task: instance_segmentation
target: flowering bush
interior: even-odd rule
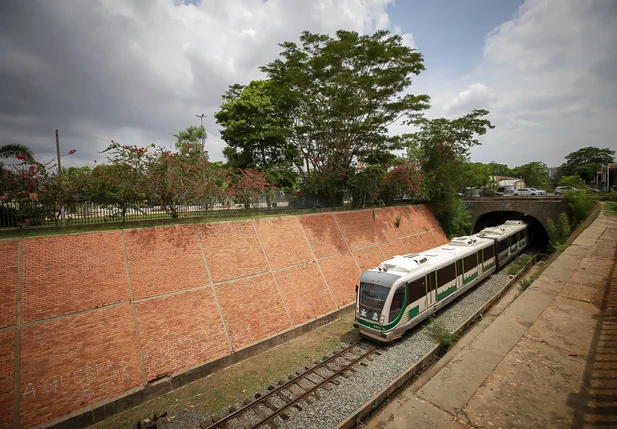
[[[250,169],[239,169],[240,174],[232,184],[231,183],[229,194],[231,198],[244,204],[245,208],[249,209],[251,204],[255,205],[259,202],[260,198],[265,197],[267,193],[274,186],[266,179],[266,175],[261,171]]]

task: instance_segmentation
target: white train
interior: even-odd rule
[[[454,238],[448,244],[427,250],[422,253],[396,256],[379,264],[379,266],[365,271],[361,276],[356,299],[356,312],[354,325],[363,335],[382,342],[388,342],[401,337],[403,333],[442,308],[500,268],[526,247],[528,242],[527,225],[521,221],[507,221],[503,224],[495,227],[486,228],[477,234]]]

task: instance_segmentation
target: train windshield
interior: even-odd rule
[[[362,282],[360,283],[359,298],[359,305],[360,317],[374,321],[378,321],[390,289],[386,286]]]

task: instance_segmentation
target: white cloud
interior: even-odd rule
[[[451,116],[484,104],[491,112],[490,118],[497,127],[482,138],[483,144],[472,151],[474,159],[480,161],[494,160],[514,165],[536,160],[544,161],[551,166],[559,165],[566,154],[584,146],[596,146],[617,149],[617,52],[617,2],[595,1],[527,0],[513,19],[498,26],[486,38],[483,61],[474,71],[454,82],[430,82],[437,90],[431,114]],[[456,94],[455,86],[468,88]],[[448,101],[435,104],[436,99]]]
[[[197,122],[196,114],[205,113],[212,159],[222,159],[222,145],[213,116],[228,85],[261,77],[258,67],[278,57],[280,42],[296,40],[302,30],[330,33],[342,29],[370,33],[385,27],[401,34],[403,30],[391,24],[387,8],[394,0],[210,0],[195,6],[171,0],[59,0],[45,2],[0,2],[0,54],[4,60],[0,72],[0,143],[22,143],[33,147],[39,156],[50,160],[54,149],[54,128],[59,128],[64,149],[78,148],[78,154],[65,164],[92,161],[111,139],[129,144],[172,144],[171,133]],[[556,166],[568,152],[586,145],[616,148],[617,119],[617,1],[527,0],[513,19],[504,23],[487,35],[482,63],[468,75],[455,78],[430,69],[415,79],[411,91],[432,96],[431,116],[457,116],[475,108],[488,108],[496,128],[483,137],[484,144],[472,152],[476,160],[506,162],[512,165],[539,159]],[[402,37],[409,46],[414,46],[411,27]],[[398,125],[391,128],[395,132],[409,131]]]
[[[495,97],[484,84],[477,82],[469,85],[468,89],[458,93],[450,102],[443,106],[443,108],[446,112],[451,113],[468,112],[474,109],[490,108],[490,100],[494,100]]]
[[[53,132],[59,127],[63,148],[77,147],[79,155],[66,160],[66,164],[86,162],[102,155],[98,154],[112,139],[128,144],[172,144],[171,133],[198,122],[194,115],[204,113],[209,117],[204,121],[209,133],[208,148],[214,160],[222,159],[222,145],[213,116],[220,106],[222,92],[232,83],[246,83],[261,76],[258,67],[278,58],[280,42],[298,40],[301,30],[329,33],[342,29],[371,33],[378,29],[388,28],[400,33],[400,29],[392,28],[386,8],[393,0],[243,0],[203,1],[198,6],[170,0],[107,0],[89,1],[58,0],[44,3],[22,2],[1,3],[0,12],[0,52],[3,56],[3,67],[0,72],[0,143],[19,142],[34,148],[38,156],[48,159],[53,156]],[[413,46],[412,34],[402,34],[406,44]]]

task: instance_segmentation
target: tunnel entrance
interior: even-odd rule
[[[528,226],[529,241],[528,248],[537,249],[541,251],[546,251],[548,244],[548,235],[542,223],[536,218],[532,216],[526,215],[520,212],[508,211],[497,211],[484,214],[479,217],[474,225],[472,233],[476,233],[485,228],[502,224],[507,220],[523,220]]]

